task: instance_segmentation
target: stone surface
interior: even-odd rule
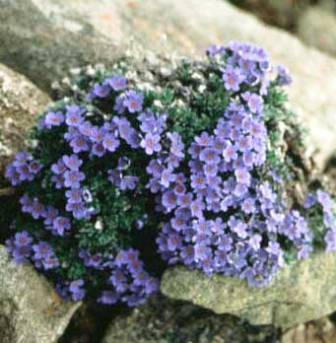
[[[53,80],[60,79],[68,72],[69,68],[99,62],[108,64],[117,54],[117,50],[111,39],[102,35],[80,14],[69,10],[71,4],[76,5],[79,1],[64,1],[41,1],[39,5],[43,12],[30,0],[0,0],[0,38],[1,42],[0,61],[14,69],[26,75],[42,89],[49,90]],[[58,21],[57,8],[62,2],[65,6],[62,21]]]
[[[242,8],[251,12],[267,23],[276,26],[289,30],[293,30],[297,24],[297,20],[301,13],[303,9],[309,5],[310,1],[308,0],[246,0],[242,1],[238,0],[229,0],[234,4]]]
[[[310,322],[305,324],[298,325],[298,326],[283,333],[280,342],[283,343],[332,343],[336,342],[336,328],[334,323],[328,318],[324,318],[317,321]]]
[[[291,104],[311,131],[312,146],[319,147],[318,161],[321,165],[336,145],[336,137],[333,128],[336,104],[336,83],[333,76],[336,72],[336,61],[326,55],[306,46],[296,38],[285,32],[265,25],[252,16],[236,8],[223,0],[209,0],[205,1],[193,0],[159,0],[155,1],[145,0],[100,0],[70,0],[66,2],[59,0],[0,0],[0,38],[3,46],[0,52],[0,60],[25,74],[41,87],[48,90],[53,81],[65,75],[68,68],[89,63],[101,62],[108,64],[133,40],[145,48],[160,52],[193,55],[202,55],[205,48],[214,43],[224,44],[231,40],[251,41],[265,47],[272,54],[272,59],[287,66],[293,74],[294,84],[289,88]]]
[[[266,288],[250,288],[245,281],[216,275],[210,278],[201,272],[188,270],[182,267],[177,267],[169,270],[164,274],[161,287],[162,293],[174,299],[185,300],[213,311],[218,314],[227,313],[235,315],[247,320],[253,325],[271,324],[284,328],[292,327],[292,326],[325,316],[336,310],[336,290],[335,286],[336,276],[336,254],[320,253],[307,260],[296,263],[281,270],[271,285]]]
[[[300,18],[298,24],[298,36],[306,43],[311,46],[315,47],[332,55],[336,56],[336,11],[331,11],[326,9],[322,7],[311,7],[305,11]],[[334,4],[334,5],[336,9],[336,5]]]
[[[232,316],[224,315],[218,315],[195,306],[181,302],[172,301],[164,298],[153,299],[147,304],[130,312],[130,314],[117,317],[113,320],[106,333],[103,343],[118,343],[122,342],[133,343],[185,343],[189,342],[196,343],[223,343],[274,342],[278,332],[273,328],[269,326],[265,327],[253,327]]]
[[[9,257],[4,247],[0,245],[0,339],[1,343],[54,343],[61,336],[72,316],[80,304],[75,304],[61,300],[44,278],[40,277],[30,266],[17,266]]]
[[[49,97],[35,86],[25,77],[0,64],[0,178],[3,174],[6,163],[10,160],[17,151],[24,148],[27,132],[36,121],[37,116],[43,112],[50,101]]]

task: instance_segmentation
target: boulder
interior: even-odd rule
[[[335,286],[336,274],[336,254],[320,253],[306,260],[297,262],[282,269],[272,283],[267,288],[257,288],[249,287],[246,282],[238,279],[216,275],[210,277],[198,271],[191,271],[183,267],[177,267],[166,271],[163,277],[161,287],[162,293],[173,299],[185,300],[213,311],[218,314],[226,313],[238,316],[249,321],[252,325],[262,325],[271,324],[278,327],[287,328],[315,319],[325,316],[336,310],[336,290]]]
[[[243,9],[253,13],[265,22],[269,24],[283,28],[288,30],[292,30],[296,26],[297,20],[303,10],[310,4],[310,0],[300,0],[295,2],[292,0],[270,1],[268,0],[245,0],[243,1],[233,1],[235,6],[236,5]]]
[[[174,53],[200,56],[209,45],[215,43],[225,44],[232,40],[253,42],[264,47],[271,53],[272,59],[287,66],[293,75],[294,83],[289,90],[291,103],[311,132],[312,147],[319,147],[318,163],[322,165],[336,146],[336,136],[333,129],[336,104],[336,84],[333,77],[336,73],[336,61],[330,57],[306,46],[287,32],[265,25],[252,16],[236,8],[223,0],[209,0],[205,1],[193,0],[159,0],[155,1],[145,0],[126,1],[122,0],[84,0],[55,1],[47,0],[1,0],[0,35],[2,46],[0,53],[0,61],[23,73],[44,89],[49,89],[52,82],[64,76],[69,68],[99,62],[109,65],[133,40],[145,48],[164,53]]]
[[[304,324],[301,324],[296,327],[284,332],[281,338],[280,342],[283,343],[334,343],[336,340],[336,329],[335,324],[328,318],[322,318],[322,319]]]
[[[111,39],[103,36],[79,13],[70,10],[71,5],[80,5],[80,1],[71,1],[67,2],[61,1],[42,1],[35,5],[35,1],[27,0],[1,0],[0,23],[0,38],[1,42],[0,61],[15,70],[26,75],[42,89],[49,90],[53,81],[64,77],[71,68],[92,63],[107,63],[116,57],[117,50]],[[57,9],[63,2],[64,8],[62,21],[57,14]]]
[[[334,56],[336,56],[336,12],[325,8],[321,6],[317,6],[315,7],[311,7],[304,12],[300,18],[298,22],[298,35],[307,45],[315,47],[321,50]]]
[[[62,334],[80,303],[63,302],[55,292],[45,279],[37,274],[31,266],[18,266],[11,260],[6,251],[6,247],[0,246],[0,333],[1,343],[55,343]]]
[[[135,342],[140,343],[184,343],[188,342],[199,343],[239,343],[254,342],[254,343],[270,341],[277,336],[277,332],[274,327],[269,326],[261,327],[253,327],[235,317],[227,315],[217,315],[193,305],[177,301],[173,301],[162,297],[150,300],[146,305],[133,310],[128,314],[118,316],[112,321],[106,332],[103,343]]]
[[[17,73],[5,66],[0,64],[0,178],[3,174],[6,163],[10,160],[17,151],[25,148],[25,140],[28,130],[36,123],[36,119],[45,109],[50,100],[49,96],[35,86],[25,77]]]

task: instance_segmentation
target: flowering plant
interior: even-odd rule
[[[314,247],[327,245],[328,250],[336,250],[336,232],[333,201],[329,195],[321,190],[309,195],[304,205],[289,196],[292,184],[309,182],[296,170],[297,157],[292,154],[286,142],[290,141],[302,149],[302,135],[293,115],[285,106],[286,96],[281,87],[292,81],[285,67],[273,67],[265,50],[248,44],[233,43],[226,47],[214,46],[207,50],[208,60],[196,62],[181,59],[172,70],[149,66],[145,72],[127,60],[120,61],[109,71],[102,69],[78,75],[72,87],[71,94],[55,104],[43,117],[32,135],[36,145],[28,152],[19,153],[7,170],[7,178],[22,192],[20,213],[13,224],[16,233],[5,243],[18,263],[30,261],[53,281],[62,295],[78,301],[86,296],[95,297],[102,303],[111,304],[121,301],[131,306],[143,303],[146,298],[158,290],[158,279],[166,264],[180,264],[199,269],[208,274],[217,273],[246,279],[250,285],[267,285],[287,260],[308,257]]]

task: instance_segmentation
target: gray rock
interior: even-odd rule
[[[276,336],[276,330],[272,327],[253,327],[232,316],[226,315],[217,315],[193,305],[181,302],[169,300],[162,297],[151,300],[142,307],[132,310],[130,314],[116,317],[111,323],[107,330],[103,343],[179,343],[184,343],[188,342],[197,343],[231,343],[264,342]]]
[[[336,104],[336,83],[333,76],[336,72],[336,61],[320,52],[307,47],[296,38],[285,32],[265,25],[252,16],[237,9],[223,0],[184,0],[130,1],[118,0],[84,0],[55,1],[47,0],[0,0],[1,7],[0,18],[0,35],[2,46],[0,53],[0,60],[25,74],[41,87],[48,90],[52,81],[64,76],[68,68],[90,63],[100,62],[108,64],[133,40],[147,49],[165,53],[175,53],[200,56],[211,43],[225,44],[231,40],[250,41],[265,47],[271,53],[272,59],[287,66],[293,75],[294,85],[289,88],[291,103],[311,131],[312,147],[320,147],[318,162],[321,166],[336,146],[336,136],[333,129]]]
[[[298,18],[303,9],[307,7],[311,2],[308,0],[300,0],[295,2],[292,0],[271,1],[269,0],[245,0],[243,1],[234,1],[234,4],[238,6],[247,11],[251,12],[267,23],[276,26],[289,30],[291,30],[295,27]]]
[[[268,288],[253,288],[248,286],[246,282],[235,278],[230,278],[217,275],[210,278],[201,272],[188,270],[182,267],[171,269],[164,274],[161,287],[162,293],[173,299],[186,300],[213,311],[218,314],[228,313],[246,319],[252,324],[257,325],[272,324],[279,327],[286,328],[328,315],[336,310],[336,290],[335,286],[336,274],[336,254],[320,253],[307,260],[298,262],[281,270],[276,278]]]
[[[280,342],[283,343],[334,343],[336,340],[336,329],[335,324],[328,318],[322,318],[322,319],[304,324],[301,324],[296,327],[289,330],[284,333],[281,338]]]
[[[35,86],[25,77],[11,70],[5,66],[0,64],[0,176],[3,174],[6,163],[10,160],[17,151],[25,147],[25,139],[28,131],[36,122],[36,118],[45,110],[47,105],[50,101],[49,97]]]
[[[0,0],[0,34],[1,40],[0,61],[17,71],[26,75],[44,90],[50,90],[52,81],[62,78],[71,68],[98,62],[108,64],[117,54],[117,50],[111,39],[103,36],[86,20],[77,12],[69,10],[70,4],[75,5],[76,1],[64,2],[64,18],[58,22],[57,7],[62,1],[47,1],[39,3],[44,12],[34,5],[34,1],[26,0]]]
[[[0,333],[1,343],[55,343],[62,334],[80,303],[76,304],[62,301],[45,279],[37,274],[31,266],[17,266],[9,257],[4,246],[0,246]]]
[[[309,45],[317,48],[334,56],[336,56],[336,12],[331,11],[326,9],[322,7],[311,7],[305,11],[300,18],[298,24],[298,35],[303,41]]]

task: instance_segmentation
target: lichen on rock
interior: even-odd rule
[[[31,128],[36,122],[38,115],[42,113],[45,107],[51,101],[48,96],[30,82],[27,78],[0,64],[0,177],[3,175],[6,164],[12,159],[15,153],[27,147],[27,139],[28,133]]]
[[[30,266],[17,266],[10,258],[5,247],[0,246],[0,330],[2,343],[56,343],[58,339],[62,334],[80,303],[74,304],[70,302],[64,302],[55,292],[45,279],[37,274]]]
[[[293,326],[329,315],[336,310],[336,291],[334,284],[336,277],[336,254],[319,253],[306,260],[294,263],[282,269],[269,287],[260,289],[250,287],[242,280],[224,277],[216,275],[210,278],[198,272],[192,272],[180,267],[167,271],[163,277],[161,287],[162,293],[171,298],[187,301],[213,311],[218,314],[228,313],[238,316],[255,325],[272,325],[284,328],[288,328]]]

